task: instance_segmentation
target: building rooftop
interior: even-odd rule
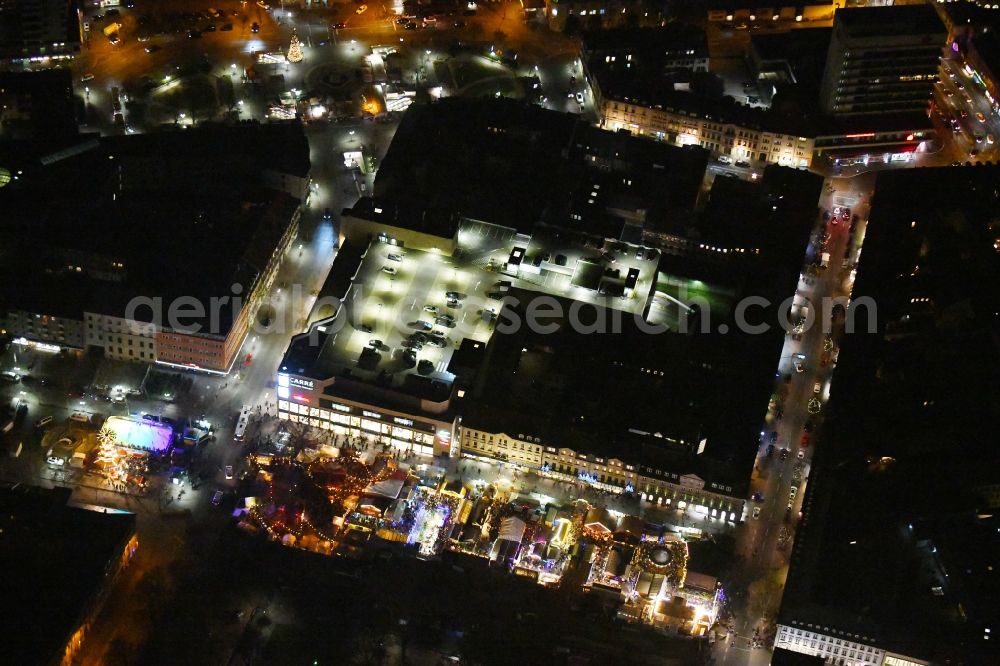
[[[566,317],[552,319],[559,329],[553,332],[535,332],[525,323],[512,332],[499,326],[488,344],[488,364],[471,396],[460,405],[464,423],[474,428],[538,437],[546,446],[565,447],[580,453],[621,460],[650,467],[651,475],[667,479],[694,472],[708,483],[740,489],[745,483],[773,379],[773,360],[779,353],[783,335],[779,330],[762,336],[666,333],[648,334],[630,317],[621,318],[620,331],[591,331],[595,322],[612,319],[598,307],[578,309],[582,327],[574,327]],[[512,310],[522,321],[538,294],[511,290],[518,303]],[[559,299],[564,313],[571,313],[569,301]],[[696,453],[702,441],[706,439],[703,456]]]
[[[971,0],[960,0],[953,2],[943,3],[938,7],[943,13],[943,19],[952,25],[955,32],[963,32],[967,30],[973,34],[981,29],[986,28],[993,30],[1000,27],[1000,16],[992,6],[985,3],[981,5]]]
[[[775,3],[771,0],[709,0],[708,4],[708,8],[718,10],[727,10],[731,12],[737,9],[774,9]],[[833,0],[801,0],[794,5],[798,7],[813,6],[833,6]]]
[[[5,3],[0,8],[0,60],[16,60],[49,55],[56,56],[68,52],[78,52],[81,39],[80,15],[82,3],[78,0],[68,0],[49,4],[52,9],[58,9],[59,5],[64,5],[61,12],[44,12],[45,21],[39,20],[39,13],[30,10],[35,3]],[[47,39],[59,39],[67,49],[53,49],[50,44],[41,41]]]
[[[634,208],[642,208],[652,227],[674,208],[693,208],[707,163],[707,153],[697,148],[685,149],[596,129],[575,115],[554,112],[513,100],[446,98],[431,106],[412,106],[405,115],[377,175],[372,199],[362,199],[350,213],[354,215],[448,238],[453,237],[463,219],[490,223],[530,234],[539,221],[583,229],[593,225],[594,232],[619,237],[622,220],[610,220],[606,208],[581,210],[578,201],[594,180],[609,172],[618,176],[606,182],[608,198],[614,188],[617,202],[630,198]]]
[[[516,228],[531,224],[538,219],[557,181],[563,152],[577,124],[577,116],[544,110],[540,107],[511,100],[477,100],[446,98],[432,105],[413,105],[406,111],[377,174],[374,189],[375,200],[395,201],[403,209],[419,210],[418,218],[459,215]]]
[[[796,85],[817,87],[821,81],[826,61],[832,28],[803,28],[788,31],[763,34],[759,33],[751,33],[750,46],[753,54],[764,63],[771,63],[778,61],[787,63]]]
[[[66,488],[47,489],[19,485],[0,487],[0,564],[4,572],[0,588],[8,612],[0,630],[6,660],[18,664],[59,663],[71,638],[107,583],[107,573],[115,568],[127,542],[135,532],[136,518],[134,514],[118,512],[102,513],[66,505],[72,492]]]
[[[127,303],[136,296],[162,297],[165,303],[178,296],[194,296],[207,304],[211,297],[232,296],[232,285],[241,284],[245,294],[265,266],[300,202],[292,196],[266,187],[264,172],[271,169],[296,174],[308,173],[308,146],[299,125],[243,125],[232,128],[213,128],[102,139],[81,138],[59,153],[56,146],[25,142],[10,168],[20,173],[19,179],[0,189],[0,272],[5,278],[0,301],[10,307],[52,315],[81,318],[84,311],[122,316]],[[229,331],[231,308],[222,308],[219,335]],[[136,319],[150,319],[149,308],[141,308]]]
[[[76,107],[72,83],[72,73],[67,67],[27,72],[0,72],[0,140],[64,137],[75,137],[78,133],[76,118]]]
[[[818,655],[810,655],[781,648],[776,648],[773,653],[770,664],[773,666],[823,666],[825,663],[825,658]]]
[[[981,60],[989,69],[993,74],[1000,73],[1000,39],[995,31],[988,31],[976,34],[971,38],[972,46],[978,54]]]
[[[631,53],[644,60],[665,62],[679,57],[708,58],[708,46],[706,34],[701,28],[674,22],[663,27],[651,28],[612,28],[605,30],[586,31],[582,36],[582,49],[585,54],[596,53]]]
[[[934,35],[940,35],[943,41],[946,30],[934,8],[929,5],[902,5],[894,6],[866,7],[846,9],[838,9],[835,14],[835,26],[841,26],[848,37],[853,38]]]
[[[709,81],[699,90],[699,80],[713,75],[665,72],[658,66],[644,67],[640,64],[627,67],[625,62],[605,62],[603,56],[598,55],[588,59],[586,66],[602,97],[608,100],[630,103],[710,120],[723,124],[728,124],[789,135],[809,137],[815,135],[810,120],[800,114],[782,114],[777,109],[769,110],[740,104],[730,97],[723,97],[721,89],[714,89]]]
[[[805,501],[807,508],[797,534],[781,615],[785,622],[861,635],[861,641],[939,662],[964,660],[973,663],[996,661],[996,654],[983,660],[982,627],[1000,624],[994,600],[1000,563],[995,524],[988,531],[994,541],[985,540],[984,522],[993,518],[978,511],[970,478],[1000,480],[1000,466],[990,425],[1000,418],[1000,348],[996,341],[1000,298],[982,285],[1000,283],[1000,232],[995,213],[1000,197],[1000,166],[880,172],[852,300],[870,299],[876,306],[875,333],[867,334],[864,322],[843,338],[816,459]],[[930,553],[923,542],[947,539],[949,548]]]

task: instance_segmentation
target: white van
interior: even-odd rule
[[[90,421],[90,415],[86,413],[80,412],[74,412],[70,415],[69,419],[77,422],[86,423]]]

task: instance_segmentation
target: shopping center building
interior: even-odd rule
[[[375,181],[374,196],[343,212],[342,247],[310,318],[310,330],[292,339],[277,375],[279,417],[285,420],[381,444],[408,455],[473,458],[618,493],[629,492],[652,504],[726,522],[742,520],[747,480],[784,335],[777,326],[763,336],[697,331],[677,307],[680,298],[701,298],[713,322],[732,322],[735,300],[757,293],[776,303],[792,291],[822,180],[802,170],[768,167],[756,184],[717,179],[707,208],[696,216],[691,209],[708,160],[704,150],[671,146],[621,134],[566,125],[564,115],[535,110],[500,114],[490,101],[448,100],[433,116],[415,108],[408,111]],[[553,186],[562,204],[535,197],[513,203],[515,220],[499,186],[471,174],[461,188],[448,172],[463,168],[453,157],[489,149],[500,171],[522,161],[520,141],[568,143],[555,163],[525,166],[521,179]],[[434,152],[408,143],[433,131],[443,145],[440,169]],[[694,228],[699,242],[658,246],[662,239],[688,238]],[[556,311],[541,328],[528,323],[542,309]],[[673,224],[669,210],[687,210],[685,229]],[[746,212],[738,223],[731,218],[734,205]],[[421,197],[440,206],[421,208]],[[421,174],[414,183],[405,174]]]

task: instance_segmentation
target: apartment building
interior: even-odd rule
[[[308,146],[299,124],[197,130],[167,137],[156,133],[85,141],[44,160],[32,154],[33,141],[24,142],[23,161],[11,163],[21,177],[3,188],[0,205],[0,310],[5,313],[3,328],[13,336],[56,347],[100,349],[110,358],[222,373],[230,370],[262,304],[269,295],[282,261],[298,233],[301,206],[309,177]],[[233,187],[205,186],[220,180],[231,180]],[[143,233],[135,232],[140,219]]]
[[[624,130],[676,145],[698,145],[710,151],[717,157],[726,157],[732,160],[769,163],[798,168],[808,168],[811,164],[814,148],[814,137],[779,131],[776,127],[766,128],[760,124],[767,114],[750,109],[741,109],[721,101],[712,106],[685,93],[677,93],[668,101],[650,102],[627,99],[617,99],[601,93],[599,111],[601,126],[612,131]]]

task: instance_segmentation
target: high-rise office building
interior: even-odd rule
[[[82,39],[81,26],[81,3],[77,0],[0,0],[0,61],[58,59],[72,57],[79,52]]]
[[[947,31],[934,10],[929,5],[908,5],[849,9],[836,11],[821,91],[821,101],[824,111],[833,114],[865,114],[920,111],[926,109],[938,74],[938,65],[947,36]]]

